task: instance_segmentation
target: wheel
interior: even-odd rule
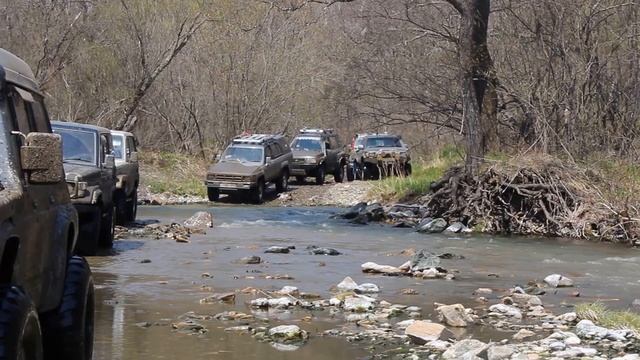
[[[305,180],[305,177],[303,176],[296,176],[296,182],[299,184],[304,184]]]
[[[256,189],[253,190],[252,197],[252,202],[256,204],[262,204],[264,201],[264,197],[265,185],[264,180],[260,179],[258,182]]]
[[[405,172],[405,176],[410,176],[412,173],[412,167],[410,163],[406,163],[404,168]]]
[[[115,224],[115,220],[114,215],[115,211],[115,207],[108,207],[106,212],[102,214],[102,219],[100,227],[100,233],[99,246],[106,248],[111,248],[113,245]]]
[[[347,165],[346,174],[347,172],[347,181],[350,182],[354,181],[355,179],[355,170],[353,166],[354,165]]]
[[[114,200],[115,204],[116,212],[115,216],[117,225],[124,225],[129,222],[128,217],[128,206],[126,196],[124,191],[118,191],[114,195]]]
[[[101,230],[102,217],[101,216],[101,208],[97,206],[91,206],[86,209],[80,218],[78,240],[75,248],[75,252],[80,255],[87,256],[94,256],[97,252]]]
[[[318,169],[316,175],[316,181],[315,179],[316,185],[323,185],[325,180],[325,170],[323,165],[321,165]]]
[[[127,202],[126,215],[126,220],[129,222],[133,222],[135,221],[137,216],[138,200],[137,187],[133,189],[133,193],[131,197]]]
[[[62,300],[58,308],[45,315],[43,319],[44,349],[48,358],[55,359],[78,360],[91,360],[93,351],[95,298],[93,278],[89,266],[84,258],[75,256],[70,259],[68,263]]]
[[[354,166],[354,172],[356,180],[365,180],[365,175],[363,167],[359,163],[355,163]]]
[[[220,196],[220,193],[218,188],[207,187],[207,192],[209,201],[214,202],[218,201]]]
[[[334,178],[336,183],[342,183],[344,180],[345,167],[347,166],[342,163],[340,163],[334,174]]]
[[[37,312],[28,296],[19,288],[12,286],[5,286],[0,288],[0,360],[42,360],[43,356],[42,335]]]
[[[288,170],[285,169],[282,174],[280,178],[278,180],[276,184],[276,189],[278,193],[286,192],[288,190],[288,186],[289,176]]]

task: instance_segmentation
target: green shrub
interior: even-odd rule
[[[586,319],[605,327],[615,329],[625,329],[640,333],[640,314],[627,310],[610,310],[603,303],[595,302],[597,303],[580,304],[576,306],[576,313],[580,319]]]

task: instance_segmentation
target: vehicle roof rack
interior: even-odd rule
[[[270,141],[274,141],[278,139],[283,137],[282,135],[262,134],[253,134],[249,135],[242,135],[235,138],[231,141],[235,144],[246,144],[261,145],[266,143]]]

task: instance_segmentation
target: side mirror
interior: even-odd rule
[[[364,145],[357,145],[356,148],[358,150],[362,150],[364,149]]]
[[[58,183],[64,181],[64,173],[62,155],[62,140],[59,134],[43,133],[32,132],[25,137],[25,144],[20,148],[21,166],[24,171],[28,172],[28,180],[30,183],[39,184]]]
[[[270,164],[272,160],[272,158],[270,157],[266,157],[265,163],[268,164]]]
[[[115,159],[114,155],[106,155],[105,157],[104,166],[105,168],[110,169],[116,168],[115,167]]]
[[[221,159],[221,154],[216,154],[214,157],[214,161],[217,162],[219,162]]]
[[[132,152],[129,157],[129,161],[132,162],[137,163],[138,161],[138,153],[136,152]]]

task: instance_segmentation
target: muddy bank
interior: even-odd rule
[[[356,226],[345,220],[329,218],[341,210],[330,208],[294,208],[238,207],[209,208],[193,207],[142,207],[141,218],[155,220],[149,237],[127,232],[115,245],[116,256],[91,259],[98,281],[98,357],[116,359],[139,358],[153,359],[172,358],[188,353],[193,359],[300,359],[394,358],[399,359],[456,358],[477,350],[481,359],[503,351],[516,358],[565,357],[611,358],[636,352],[637,341],[632,335],[594,328],[571,314],[573,304],[600,300],[621,309],[630,306],[638,293],[637,270],[638,255],[626,249],[581,242],[575,243],[536,238],[524,240],[466,234],[419,234],[410,229],[396,229],[386,226]],[[179,243],[164,233],[174,223],[185,227],[196,222],[206,231],[190,233],[190,243]],[[326,255],[315,255],[313,246],[337,250]],[[213,212],[213,219],[201,214],[186,222],[196,211]],[[563,276],[546,278],[555,273]]]
[[[544,158],[518,164],[504,162],[488,165],[476,176],[467,175],[463,167],[451,167],[439,181],[431,183],[429,193],[415,196],[403,203],[364,206],[356,207],[345,215],[356,223],[385,222],[401,227],[412,227],[421,232],[436,233],[447,231],[456,233],[469,231],[493,234],[516,235],[530,235],[577,238],[639,245],[640,224],[633,214],[635,208],[629,204],[608,203],[599,189],[607,186],[604,180],[591,171],[568,165],[557,160]]]

